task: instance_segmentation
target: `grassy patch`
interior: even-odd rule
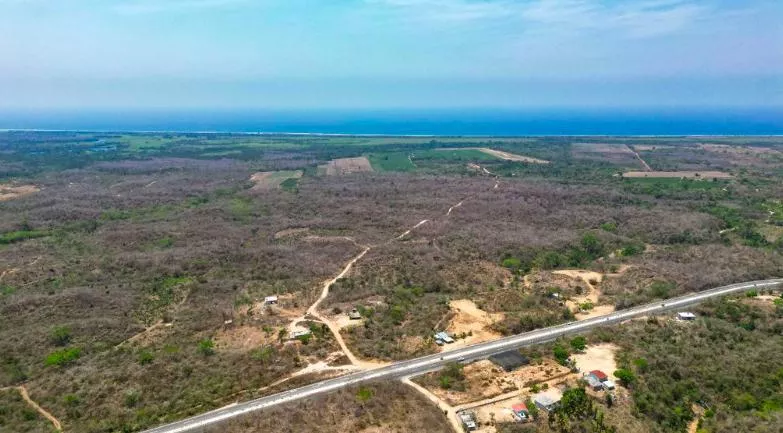
[[[416,168],[409,158],[411,154],[408,152],[392,152],[388,153],[372,154],[368,157],[374,170],[379,171],[396,171],[407,172],[412,171]]]
[[[47,230],[21,230],[19,231],[7,232],[0,235],[0,244],[9,244],[23,241],[31,239],[40,238],[45,237],[50,235],[50,232]]]

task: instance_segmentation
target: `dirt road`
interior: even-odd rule
[[[40,414],[52,423],[53,427],[58,431],[62,431],[62,426],[59,420],[46,410],[43,408],[30,398],[26,388],[23,386],[19,386],[17,387],[12,387],[0,388],[0,391],[11,390],[15,390],[19,392],[25,402],[34,409]]]
[[[626,146],[635,156],[640,162],[643,166],[644,170],[649,172],[653,171],[651,167],[644,161],[635,149],[630,146]]]

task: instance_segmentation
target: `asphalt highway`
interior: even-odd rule
[[[581,333],[599,327],[614,324],[638,317],[657,314],[672,310],[678,310],[711,298],[758,289],[766,289],[783,284],[783,279],[772,279],[734,284],[615,312],[606,315],[545,328],[492,341],[476,344],[444,353],[426,356],[410,360],[399,362],[372,370],[359,372],[326,380],[251,401],[235,404],[206,413],[149,430],[144,433],[173,433],[196,432],[230,419],[275,406],[334,391],[341,388],[369,381],[415,376],[442,368],[445,364],[453,362],[463,362],[484,358],[504,351],[542,343],[564,336]]]

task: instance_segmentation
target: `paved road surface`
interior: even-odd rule
[[[236,404],[180,421],[149,430],[145,433],[174,433],[197,432],[231,418],[320,394],[331,392],[341,388],[369,381],[413,376],[440,369],[447,363],[485,358],[496,353],[550,341],[565,335],[581,333],[597,327],[618,323],[634,318],[678,309],[701,302],[707,299],[755,289],[766,289],[783,284],[783,279],[772,279],[730,285],[663,301],[619,311],[606,315],[550,327],[492,341],[469,346],[446,353],[426,356],[393,364],[372,370],[355,373],[327,380],[243,403]]]

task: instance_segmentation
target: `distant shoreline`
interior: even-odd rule
[[[350,137],[364,137],[436,138],[514,138],[537,137],[610,137],[673,138],[681,137],[692,138],[758,137],[768,137],[772,138],[783,137],[783,134],[639,134],[521,134],[517,135],[457,134],[404,134],[382,133],[374,134],[352,133],[295,132],[276,132],[222,131],[156,130],[138,130],[62,129],[16,128],[0,128],[0,133],[17,132],[44,132],[67,133],[136,134],[186,134],[209,135],[240,135],[263,136],[297,136]]]

